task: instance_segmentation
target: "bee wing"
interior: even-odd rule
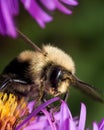
[[[18,84],[22,84],[26,85],[28,83],[22,80],[8,77],[8,75],[0,75],[0,90],[2,90],[6,88],[9,84],[18,83]]]
[[[5,84],[8,78],[8,77],[1,75],[0,76],[0,91],[1,91],[5,88]]]
[[[13,93],[19,97],[17,98],[26,97],[24,98],[28,101],[30,101],[37,98],[39,95],[39,86],[38,86],[34,84],[26,84],[28,83],[19,79],[12,79],[9,77],[7,76],[9,75],[0,75],[0,92]]]
[[[73,80],[72,84],[75,88],[79,89],[85,93],[86,94],[93,98],[95,100],[100,102],[104,102],[104,100],[103,100],[101,95],[99,93],[97,89],[97,88],[94,87],[78,79],[76,76],[72,75],[72,80]]]

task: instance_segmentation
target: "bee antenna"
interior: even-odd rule
[[[33,42],[24,34],[18,29],[16,27],[16,30],[19,36],[24,40],[36,50],[46,56],[47,54],[43,51]]]

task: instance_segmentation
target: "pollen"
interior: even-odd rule
[[[13,94],[9,94],[1,92],[0,93],[0,130],[11,130],[15,129],[13,128],[16,122],[20,117],[25,115],[28,114],[28,110],[27,103],[23,100],[25,99],[18,100],[18,98]]]

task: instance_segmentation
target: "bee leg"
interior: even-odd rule
[[[60,110],[60,104],[59,104],[54,108],[53,109],[51,115],[52,113],[52,119],[51,119],[53,123],[55,121],[54,117],[54,113]],[[66,103],[67,102],[69,94],[69,91],[67,91],[64,96],[63,99]]]
[[[54,113],[60,110],[60,104],[59,104],[54,108],[53,108],[51,112],[51,116],[52,118],[51,119],[53,123],[55,121],[54,117]],[[63,99],[66,103],[67,102],[69,94],[69,91],[67,91],[64,96]],[[49,105],[49,107],[50,107],[50,106]]]
[[[14,79],[10,78],[5,81],[3,83],[0,87],[0,90],[4,89],[8,84],[14,82],[15,83],[28,84],[26,82],[18,79]]]
[[[33,106],[33,110],[31,111],[33,111],[39,106],[42,101],[44,95],[45,95],[43,90],[45,89],[43,89],[44,85],[44,81],[41,81],[40,89],[39,94],[39,95],[35,100],[35,105]],[[15,125],[14,123],[13,129],[15,129],[19,122],[23,120],[30,115],[28,114],[26,115],[25,115],[16,120]],[[14,80],[17,82],[18,82],[18,80]],[[41,114],[43,113],[38,113]]]
[[[60,104],[59,104],[53,108],[52,107],[50,114],[51,112],[51,121],[54,122],[55,121],[54,114],[54,113],[59,111],[60,110],[60,106],[61,102],[60,100]]]
[[[64,96],[63,99],[66,103],[67,102],[69,95],[69,91],[67,91]]]
[[[42,101],[44,93],[41,89],[39,96],[40,97],[37,97],[35,101],[35,106],[34,104],[32,112],[39,106],[40,102],[41,101]],[[31,114],[26,114],[28,115],[25,115],[17,119],[13,126],[13,129],[15,129],[19,122],[23,120]],[[40,111],[39,115],[43,115],[42,111],[41,113]],[[44,100],[44,102],[45,102],[45,101]]]
[[[39,89],[40,87],[39,95],[36,99],[35,102],[36,100],[34,108],[33,109],[33,110],[37,108],[40,104],[41,102],[42,104],[42,100],[45,94],[44,89],[45,83],[43,78],[41,81],[41,83]]]

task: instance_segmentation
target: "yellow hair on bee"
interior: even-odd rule
[[[20,54],[18,57],[19,61],[30,61],[30,72],[33,78],[34,79],[38,81],[34,81],[38,83],[39,81],[40,83],[40,79],[39,79],[44,67],[46,67],[49,63],[53,63],[53,64],[61,66],[66,69],[66,70],[71,72],[73,75],[75,72],[75,66],[73,61],[71,57],[63,51],[60,49],[56,47],[49,45],[44,45],[42,49],[47,55],[42,55],[44,54],[37,51],[25,51],[21,53]]]
[[[45,45],[47,46],[43,46],[44,51],[48,54],[47,56],[49,61],[51,61],[55,63],[57,65],[59,65],[63,67],[67,70],[73,73],[72,74],[76,73],[75,72],[75,67],[74,62],[71,57],[71,56],[65,53],[65,52],[58,48],[50,45]]]
[[[40,82],[38,78],[39,76],[40,78],[41,72],[42,72],[44,67],[46,67],[49,63],[53,63],[53,64],[61,66],[72,73],[73,75],[75,72],[75,66],[73,61],[72,58],[60,49],[56,47],[48,45],[44,45],[43,47],[43,51],[48,54],[46,56],[39,52],[38,51],[34,52],[34,55],[32,57],[31,67],[30,68],[34,78],[38,80],[37,83],[38,81]]]
[[[31,60],[33,56],[35,53],[34,51],[30,51],[29,49],[29,51],[27,50],[22,52],[21,52],[18,57],[18,60],[21,61],[27,61]]]

